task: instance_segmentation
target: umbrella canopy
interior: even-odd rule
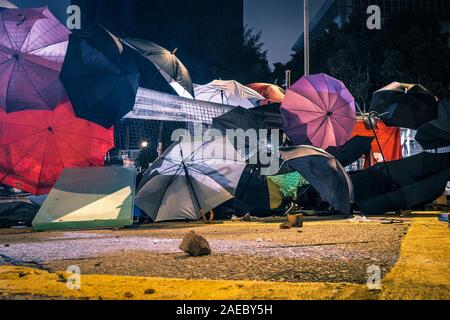
[[[240,106],[246,109],[255,107],[255,102],[259,100],[264,100],[265,98],[254,90],[247,87],[234,80],[215,80],[207,84],[194,87],[195,99],[205,101],[221,104],[235,106]]]
[[[251,83],[253,84],[249,84],[246,86],[257,92],[265,98],[264,100],[261,100],[257,103],[260,105],[264,105],[274,103],[282,103],[285,96],[285,90],[278,86],[274,84],[264,83]]]
[[[281,149],[281,155],[284,160],[292,168],[300,173],[322,197],[325,200],[334,208],[344,213],[350,213],[351,205],[353,201],[353,185],[350,178],[340,163],[330,154],[320,149],[310,146],[298,146],[296,147]]]
[[[194,98],[194,91],[191,77],[188,70],[176,56],[174,51],[172,52],[152,42],[144,40],[127,38],[123,41],[125,43],[138,52],[146,59],[153,63],[157,69],[175,91],[180,96],[192,99]]]
[[[264,117],[253,112],[252,109],[246,109],[241,107],[237,107],[218,117],[213,119],[212,128],[217,129],[224,135],[226,135],[230,140],[230,141],[240,153],[243,156],[247,159],[255,155],[255,153],[260,145],[259,146],[260,139],[267,139],[268,135],[261,136],[259,129],[267,129],[267,126]],[[251,132],[252,129],[256,139],[246,139],[247,134]],[[244,134],[242,138],[237,137],[240,133]],[[232,134],[228,134],[227,130],[233,130]],[[243,130],[241,132],[237,130]]]
[[[393,211],[411,209],[417,206],[429,204],[442,195],[450,177],[450,154],[442,154],[422,153],[411,157],[386,163],[392,178],[391,180],[386,170],[385,164],[379,164],[366,170],[355,173],[351,175],[355,190],[355,200],[357,205],[362,212],[377,214]]]
[[[14,5],[14,4],[9,1],[5,0],[0,0],[0,11],[2,8],[13,9],[18,7]]]
[[[99,166],[103,165],[106,152],[114,147],[114,140],[113,129],[109,130],[85,120],[77,119],[69,102],[67,102],[56,107],[54,111],[40,110],[29,110],[7,114],[0,113],[0,158],[0,182],[36,195],[47,194],[53,186],[64,168]]]
[[[263,117],[255,113],[251,110],[240,107],[236,107],[230,111],[220,116],[213,119],[212,127],[221,131],[225,136],[228,129],[241,129],[245,131],[252,129],[257,130],[262,129],[266,129],[267,127]]]
[[[105,29],[98,25],[94,25],[86,32],[71,33],[67,53],[61,73],[61,78],[78,117],[88,120],[109,128],[117,122],[125,115],[133,109],[139,82],[139,73],[129,48],[121,44],[120,40]]]
[[[445,99],[440,102],[438,108],[438,119],[435,120],[425,125],[419,129],[415,137],[415,140],[418,141],[425,150],[434,149],[450,146],[450,99]]]
[[[174,144],[146,171],[138,189],[136,200],[136,205],[155,221],[180,220],[199,220],[206,213],[223,203],[233,198],[238,183],[246,164],[226,138],[222,137],[209,142],[195,141],[186,138],[179,143]]]
[[[280,109],[281,105],[280,103],[271,103],[273,104],[269,104],[256,107],[251,109],[252,112],[259,115],[263,117],[265,122],[269,129],[282,129],[282,118]]]
[[[371,151],[371,147],[374,140],[374,137],[355,136],[347,142],[342,148],[340,148],[336,155],[337,159],[342,166],[346,167],[360,159],[363,155],[367,154]]]
[[[408,128],[416,130],[425,124],[437,118],[438,114],[437,107],[437,99],[425,88],[419,84],[409,84],[394,82],[389,85],[377,91],[373,94],[373,98],[371,106],[371,110],[377,112],[385,124],[389,126]]]
[[[342,82],[324,74],[303,77],[288,89],[286,96],[282,104],[281,109],[284,130],[293,143],[297,145],[311,145],[325,150],[329,148],[336,148],[343,145],[350,139],[353,128],[356,122],[355,102],[353,97]]]
[[[46,8],[35,8],[31,9],[8,9],[0,10],[0,107],[7,112],[21,111],[25,109],[50,110],[63,100],[65,96],[64,88],[59,78],[62,65],[67,48],[69,30],[55,18],[53,14]]]

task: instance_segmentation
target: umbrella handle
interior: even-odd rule
[[[211,224],[214,219],[214,214],[213,210],[210,210],[210,217],[211,218],[207,219],[204,211],[201,207],[200,209],[200,211],[203,221],[207,224]]]

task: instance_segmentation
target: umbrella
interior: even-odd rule
[[[205,85],[199,85],[194,88],[195,95],[195,99],[199,100],[234,106],[240,106],[248,109],[249,108],[255,107],[255,102],[259,100],[264,100],[265,98],[254,90],[247,87],[234,80],[215,80]]]
[[[261,147],[260,142],[263,139],[269,139],[268,134],[259,131],[262,129],[268,129],[264,117],[253,112],[253,109],[246,109],[241,107],[237,107],[220,116],[213,119],[212,128],[219,130],[222,134],[227,136],[241,155],[248,159],[256,155],[257,147]],[[265,134],[261,137],[261,133]]]
[[[306,76],[302,78],[289,88],[281,107],[284,131],[294,144],[299,145],[309,144],[325,150],[329,148],[336,148],[345,144],[351,136],[352,130],[356,122],[355,102],[350,93],[342,82],[324,74],[316,74],[318,75]]]
[[[241,107],[237,107],[224,114],[220,116],[213,119],[212,127],[221,131],[225,135],[227,134],[227,130],[231,130],[242,129],[244,132],[252,129],[257,131],[260,129],[266,129],[267,127],[263,117],[255,113],[250,109],[246,109]]]
[[[253,84],[249,84],[246,86],[254,90],[263,96],[265,99],[258,102],[259,105],[264,105],[274,103],[282,103],[285,96],[285,90],[278,86],[274,84],[262,83],[251,83]]]
[[[385,124],[389,126],[417,129],[423,125],[437,118],[438,114],[437,107],[437,99],[425,88],[419,84],[409,84],[394,82],[389,85],[377,91],[373,94],[373,98],[371,106],[371,110],[377,112]]]
[[[87,32],[74,32],[70,37],[67,53],[61,73],[61,78],[78,117],[94,122],[108,128],[113,125],[133,109],[139,82],[139,74],[129,47],[121,45],[120,40],[99,25],[95,25]]]
[[[16,6],[12,3],[6,0],[0,0],[0,10],[4,8],[11,9],[17,8],[17,6]]]
[[[32,9],[6,9],[0,10],[0,107],[7,112],[13,112],[26,109],[45,110],[51,110],[66,97],[64,88],[59,78],[60,72],[66,51],[69,33],[68,29],[54,17],[52,13],[46,8],[34,8]]]
[[[364,155],[368,153],[371,149],[372,143],[374,141],[374,137],[355,136],[347,142],[344,146],[340,148],[336,155],[336,158],[342,166],[346,167],[360,159]]]
[[[323,150],[310,146],[296,146],[280,150],[282,158],[286,161],[289,166],[300,173],[323,198],[334,208],[344,213],[350,213],[351,205],[353,201],[353,185],[351,180],[340,163],[331,155]]]
[[[419,142],[423,148],[427,150],[450,146],[450,99],[444,99],[439,103],[438,110],[438,119],[435,120],[425,125],[419,129],[414,139]]]
[[[175,143],[146,171],[138,189],[136,197],[136,205],[156,222],[171,220],[197,220],[202,217],[206,220],[205,214],[225,202],[233,198],[240,177],[246,165],[244,160],[240,158],[233,146],[223,137],[207,142],[192,140],[186,137],[179,143]]]
[[[85,120],[76,118],[70,103],[66,102],[56,107],[53,111],[43,110],[29,110],[7,114],[2,112],[0,116],[0,173],[0,182],[37,195],[48,193],[64,168],[99,166],[103,165],[106,152],[114,147],[113,129],[109,130]]]
[[[144,40],[127,38],[124,42],[154,64],[154,65],[166,80],[177,93],[180,96],[192,99],[194,98],[194,91],[190,74],[186,67],[183,64],[175,55],[176,50],[171,52],[164,48],[152,42]]]
[[[263,117],[265,122],[269,129],[281,129],[282,127],[282,118],[280,109],[281,105],[280,103],[271,103],[273,104],[269,104],[256,107],[251,109],[252,112]]]
[[[411,209],[417,206],[425,205],[430,203],[443,194],[448,181],[450,177],[450,154],[434,154],[425,152],[415,156],[391,162],[376,165],[366,170],[357,172],[351,175],[355,190],[355,200],[357,205],[362,212],[377,214],[393,211]],[[392,181],[387,172],[386,166],[388,166]]]

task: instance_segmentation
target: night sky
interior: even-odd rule
[[[303,0],[244,0],[244,23],[255,31],[262,31],[262,39],[266,46],[270,63],[281,62],[287,62],[292,52],[291,48],[303,31]],[[71,0],[11,0],[20,7],[47,6],[62,20],[66,20],[66,9]],[[317,12],[325,0],[310,0],[310,13],[311,17]],[[210,0],[213,1],[221,1],[219,0]]]

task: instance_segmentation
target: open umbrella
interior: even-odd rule
[[[236,129],[242,129],[244,132],[251,129],[256,130],[257,133],[259,129],[266,129],[267,127],[263,117],[255,113],[250,109],[246,109],[241,107],[237,107],[224,114],[220,116],[213,119],[212,127],[221,131],[225,135],[229,129],[235,130]]]
[[[53,111],[41,110],[29,110],[7,114],[0,112],[0,174],[0,182],[37,195],[48,193],[58,178],[64,168],[99,166],[103,165],[106,152],[114,147],[114,140],[113,129],[109,130],[88,121],[76,118],[70,103],[67,102],[56,107]]]
[[[69,31],[63,24],[59,22],[47,8],[34,8],[32,9],[6,9],[0,10],[0,107],[7,112],[13,112],[28,109],[51,110],[66,97],[64,89],[59,77],[67,46]]]
[[[185,136],[182,142],[173,144],[146,172],[138,188],[136,199],[136,205],[155,221],[180,220],[197,220],[203,217],[206,221],[205,214],[225,202],[233,198],[240,177],[246,165],[244,160],[239,156],[234,148],[227,139],[223,137],[207,142],[192,140]]]
[[[390,126],[417,129],[423,125],[437,118],[438,114],[437,107],[437,99],[425,88],[419,84],[409,84],[394,82],[389,85],[377,91],[373,94],[373,98],[371,106],[371,110],[376,112],[386,125]]]
[[[445,99],[440,102],[438,108],[438,119],[435,120],[425,125],[419,129],[414,139],[419,142],[422,147],[426,150],[435,149],[450,146],[450,99]]]
[[[285,90],[278,86],[274,84],[264,83],[251,83],[253,84],[249,84],[246,86],[254,90],[263,96],[266,99],[258,101],[258,105],[265,105],[275,103],[282,103],[285,96]]]
[[[258,149],[260,139],[267,139],[267,133],[264,137],[260,135],[260,129],[267,129],[267,127],[263,117],[252,112],[252,110],[240,107],[236,107],[230,111],[220,116],[213,119],[212,128],[219,130],[222,134],[227,136],[230,141],[240,153],[240,154],[246,158],[251,157]],[[255,139],[245,139],[251,136],[252,132],[253,131]],[[242,133],[241,137],[237,136]],[[232,130],[230,134],[229,130]]]
[[[78,117],[94,122],[108,128],[112,126],[133,109],[139,82],[139,73],[129,47],[123,46],[118,38],[99,25],[94,25],[86,32],[79,31],[71,34],[65,60],[61,73],[61,78]]]
[[[141,54],[146,59],[152,63],[175,91],[180,96],[192,99],[194,98],[194,91],[191,77],[187,69],[175,54],[176,50],[172,51],[172,52],[152,42],[144,40],[128,38],[122,41]]]
[[[234,80],[215,80],[207,84],[195,86],[194,90],[195,94],[195,99],[205,101],[221,104],[235,106],[240,106],[247,109],[255,107],[255,102],[266,99],[264,97],[252,89],[245,86]]]
[[[342,166],[346,167],[360,159],[364,155],[371,151],[372,142],[374,141],[374,137],[355,136],[351,139],[342,147],[339,150],[336,154],[337,159]]]
[[[450,177],[450,154],[435,154],[426,152],[411,157],[399,160],[377,165],[363,171],[357,172],[351,175],[354,186],[356,204],[362,212],[377,214],[393,211],[411,209],[417,206],[429,204],[442,195]],[[390,177],[386,169],[386,165],[389,169]]]
[[[334,208],[344,213],[349,213],[351,208],[351,204],[354,198],[353,193],[353,185],[350,178],[340,163],[331,155],[323,150],[310,146],[296,146],[280,150],[282,158],[286,161],[289,166],[300,173],[322,197],[325,200]]]
[[[282,127],[282,118],[280,109],[281,105],[280,103],[272,103],[270,104],[264,105],[256,107],[251,109],[252,112],[259,115],[263,117],[265,122],[269,129],[281,129]]]
[[[353,97],[342,82],[324,74],[319,74],[303,77],[288,89],[286,96],[281,106],[281,110],[283,121],[283,128],[287,135],[295,145],[311,145],[325,150],[329,148],[336,148],[343,145],[350,139],[353,128],[356,122],[355,102]]]
[[[14,4],[9,1],[5,0],[0,0],[0,10],[5,8],[8,9],[13,9],[18,7],[14,5]]]

